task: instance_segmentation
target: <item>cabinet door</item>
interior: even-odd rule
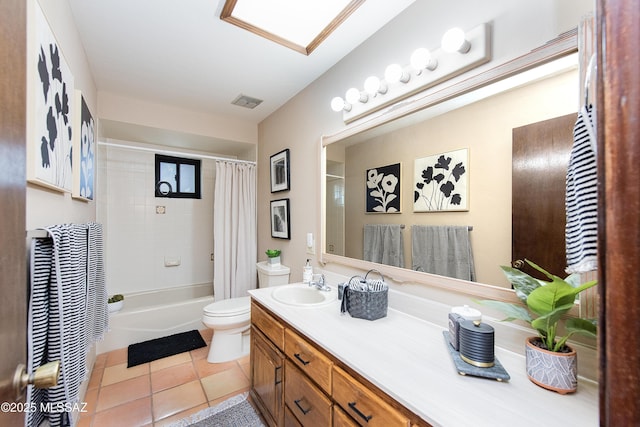
[[[268,341],[255,327],[252,327],[251,336],[251,392],[264,417],[270,426],[279,426],[283,425],[283,391],[284,369],[283,370],[284,357],[273,344]]]

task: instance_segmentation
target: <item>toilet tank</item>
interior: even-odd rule
[[[277,266],[272,267],[265,261],[257,263],[258,279],[258,287],[263,288],[287,284],[289,283],[290,268],[280,264]]]

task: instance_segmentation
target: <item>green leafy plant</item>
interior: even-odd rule
[[[518,297],[526,306],[497,301],[487,300],[479,301],[481,304],[498,309],[508,316],[504,321],[522,320],[530,324],[537,332],[547,350],[555,352],[562,352],[568,339],[575,333],[595,337],[597,332],[596,320],[577,318],[567,318],[565,322],[565,335],[558,337],[558,328],[563,316],[574,306],[577,295],[584,290],[596,285],[596,280],[580,284],[578,275],[570,275],[564,280],[557,276],[551,274],[529,260],[524,260],[532,267],[545,275],[551,281],[539,280],[513,267],[501,266],[504,273],[513,286]]]
[[[121,294],[116,294],[114,295],[108,299],[108,303],[113,303],[124,300],[124,296]]]
[[[265,253],[269,258],[273,258],[279,256],[281,253],[281,251],[277,249],[267,249]]]

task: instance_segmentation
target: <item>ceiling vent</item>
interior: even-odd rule
[[[235,98],[232,102],[232,104],[242,107],[252,109],[256,107],[261,103],[264,101],[262,100],[244,95],[240,94],[239,96]]]

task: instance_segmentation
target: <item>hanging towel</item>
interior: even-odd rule
[[[404,267],[404,241],[401,226],[398,224],[366,224],[364,227],[364,243],[363,247],[364,253],[363,260],[399,267]]]
[[[597,206],[598,202],[597,185],[597,165],[596,136],[592,121],[593,107],[589,106],[581,108],[574,129],[574,144],[571,152],[566,181],[566,241],[567,273],[582,273],[597,270]]]
[[[87,350],[96,342],[102,339],[104,335],[108,330],[108,297],[105,280],[104,260],[103,251],[103,234],[102,225],[97,223],[87,223],[88,230],[87,265],[87,286],[86,311],[87,317],[86,322],[87,326],[86,343]]]
[[[27,426],[37,426],[45,417],[52,427],[68,425],[70,417],[67,412],[56,410],[42,414],[43,404],[50,404],[54,407],[73,405],[78,402],[80,385],[86,377],[87,325],[86,321],[87,297],[87,225],[66,224],[46,228],[51,239],[34,239],[32,247],[31,266],[31,278],[28,343],[29,367],[30,372],[45,363],[57,360],[61,362],[58,385],[45,390],[36,390],[29,386],[27,396],[29,403],[34,404],[35,411],[27,414]]]
[[[413,225],[412,230],[412,269],[465,280],[475,281],[475,270],[468,226],[429,226]]]

